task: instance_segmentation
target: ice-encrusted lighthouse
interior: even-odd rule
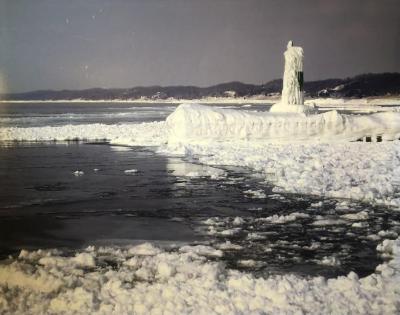
[[[303,81],[304,83],[303,67],[303,63],[304,53],[302,48],[293,46],[293,42],[289,41],[287,48],[284,54],[285,58],[285,66],[283,79],[282,102],[283,104],[298,105],[304,105]]]
[[[303,85],[304,81],[303,64],[304,53],[302,47],[293,46],[293,41],[289,41],[287,45],[287,49],[284,53],[285,60],[285,64],[283,80],[283,85],[281,102],[276,104],[271,108],[271,112],[286,112],[305,113],[309,113],[313,111],[313,107],[304,105],[304,98]]]

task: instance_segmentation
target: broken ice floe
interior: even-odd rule
[[[18,259],[12,258],[0,263],[0,309],[5,313],[28,313],[33,314],[56,313],[93,314],[119,314],[123,313],[154,314],[179,310],[180,313],[210,313],[217,312],[227,314],[272,313],[331,313],[333,309],[338,309],[342,312],[354,314],[374,313],[379,314],[394,314],[399,312],[399,266],[400,240],[384,241],[377,250],[386,253],[390,260],[378,266],[375,273],[363,278],[352,272],[345,276],[327,280],[322,277],[302,277],[290,274],[278,276],[255,277],[251,274],[227,269],[222,263],[207,260],[199,252],[199,247],[180,251],[170,251],[146,244],[124,248],[110,247],[92,247],[70,254],[55,250],[22,251]],[[260,262],[253,259],[243,259],[239,262],[242,268],[255,268]],[[337,262],[328,256],[320,262],[335,266]],[[21,303],[22,299],[30,303]]]
[[[124,173],[130,175],[134,175],[138,173],[138,170],[136,169],[127,169],[129,170],[124,170]]]

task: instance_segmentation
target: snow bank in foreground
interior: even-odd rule
[[[299,314],[303,313],[324,314],[393,314],[400,312],[400,240],[386,241],[377,249],[391,256],[392,260],[377,267],[377,272],[360,280],[355,273],[329,280],[319,277],[305,279],[294,275],[273,276],[266,278],[256,278],[249,274],[226,269],[221,263],[208,261],[207,256],[212,249],[185,246],[182,251],[168,252],[147,244],[124,248],[103,247],[99,248],[90,247],[72,257],[53,250],[21,251],[18,259],[12,259],[0,265],[0,313],[5,314],[25,313],[34,314],[63,313],[70,314],[251,314]]]
[[[308,116],[294,113],[279,113],[231,110],[214,108],[209,106],[194,104],[181,104],[167,119],[167,123],[170,129],[169,141],[180,141],[207,140],[222,141],[255,140],[267,141],[322,140],[334,141],[341,140],[356,140],[361,137],[382,135],[385,140],[400,138],[400,113],[388,112],[362,116],[341,115],[334,111],[321,114]]]
[[[60,141],[77,139],[82,140],[101,140],[105,139],[117,144],[124,145],[147,145],[145,146],[159,145],[167,141],[165,133],[165,122],[150,122],[152,123],[128,124],[118,124],[114,125],[98,124],[71,125],[57,126],[33,127],[22,128],[20,127],[10,127],[0,128],[0,141],[11,141],[15,140],[32,141],[49,141],[58,140]]]
[[[348,198],[384,204],[400,208],[400,146],[398,142],[368,143],[356,142],[352,143],[312,144],[274,144],[239,142],[216,143],[211,142],[170,144],[164,150],[171,153],[197,157],[201,163],[209,165],[230,165],[248,167],[263,174],[268,182],[273,183],[275,192],[288,192],[315,195],[338,198]]]

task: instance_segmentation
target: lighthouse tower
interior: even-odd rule
[[[283,85],[281,102],[276,104],[271,108],[270,112],[284,112],[305,113],[307,114],[313,112],[313,106],[304,106],[304,95],[303,86],[304,82],[303,63],[304,53],[302,47],[293,46],[293,42],[289,41],[287,45],[287,49],[284,53],[285,61],[285,65],[283,79]]]

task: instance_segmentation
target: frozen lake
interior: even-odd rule
[[[105,143],[5,143],[0,149],[0,176],[4,182],[0,195],[0,248],[2,257],[16,253],[22,248],[61,248],[72,250],[92,245],[124,245],[150,241],[157,243],[208,244],[225,251],[222,259],[229,268],[244,270],[263,276],[291,272],[302,275],[320,275],[332,277],[354,271],[361,276],[370,274],[381,261],[376,252],[376,247],[381,239],[372,237],[380,231],[394,229],[393,222],[400,221],[400,215],[384,208],[352,202],[297,195],[272,194],[272,187],[246,169],[222,166],[215,169],[176,157],[157,154],[150,148],[112,146]],[[176,107],[171,105],[92,104],[13,104],[12,109],[2,113],[3,122],[12,126],[39,126],[72,124],[134,122],[162,120]],[[362,211],[368,211],[368,218],[344,219]],[[266,110],[269,106],[255,105],[256,110]]]

